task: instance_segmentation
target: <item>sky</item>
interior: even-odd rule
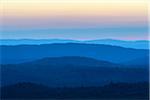
[[[148,40],[148,2],[145,0],[1,0],[0,3],[0,39],[66,39],[83,40],[106,39],[132,40]]]

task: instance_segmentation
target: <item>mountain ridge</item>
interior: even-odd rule
[[[0,46],[1,48],[1,55],[2,53],[1,59],[1,63],[16,63],[24,61],[29,61],[43,58],[48,57],[52,57],[71,56],[79,56],[93,58],[95,59],[107,61],[115,63],[119,63],[129,61],[137,58],[141,58],[147,56],[149,52],[148,50],[138,49],[125,48],[117,46],[104,45],[96,44],[91,44],[73,43],[57,44],[59,43],[55,44],[50,44],[32,45],[26,45],[8,46]],[[121,55],[117,54],[120,53]]]
[[[61,43],[81,43],[96,44],[102,44],[111,45],[124,47],[128,48],[143,49],[149,49],[149,45],[148,47],[149,41],[147,40],[137,40],[131,41],[123,40],[107,39],[90,40],[79,40],[63,39],[1,39],[0,45],[32,45],[36,44],[34,45],[46,44]]]
[[[94,68],[95,67],[110,66],[111,64],[111,67],[118,67],[121,65],[110,62],[102,60],[99,60],[92,58],[77,56],[65,56],[61,57],[47,57],[40,59],[32,61],[21,63],[16,65],[32,64],[35,64],[36,62],[36,65],[53,65],[51,66],[55,65],[60,66],[64,65],[71,66],[77,65],[80,66],[93,66],[94,64]]]
[[[61,57],[60,58],[48,59],[36,60],[32,62],[17,64],[12,64],[2,65],[0,66],[1,70],[1,75],[3,76],[1,80],[1,86],[11,84],[18,82],[24,82],[22,81],[29,82],[33,82],[41,84],[43,84],[54,87],[59,87],[70,86],[68,87],[80,86],[84,85],[85,86],[93,86],[102,85],[107,83],[111,81],[118,82],[133,82],[148,81],[148,68],[146,67],[140,67],[136,68],[128,66],[114,64],[112,63],[102,61],[98,61],[90,58],[80,57],[74,57],[76,58],[71,57],[67,58]],[[129,77],[126,76],[131,76]]]

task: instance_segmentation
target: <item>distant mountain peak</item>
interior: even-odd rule
[[[109,66],[116,66],[118,65],[107,61],[99,60],[95,60],[97,59],[87,57],[75,56],[64,56],[62,57],[48,57],[37,60],[32,61],[30,62],[22,63],[22,65],[27,64],[43,65],[48,65],[52,66],[54,65],[61,66],[65,65],[63,66],[70,66],[68,65],[77,66],[100,66],[98,67],[102,66],[106,66],[104,67]]]

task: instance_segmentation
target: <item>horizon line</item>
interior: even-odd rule
[[[43,38],[39,39],[41,38],[37,39],[39,38],[19,38],[21,39],[17,38],[12,39],[14,38],[7,38],[9,39],[5,38],[6,39],[0,38],[0,40],[66,40],[79,41],[87,41],[100,40],[112,40],[125,41],[150,41],[150,39],[135,39],[133,40],[129,39],[131,40],[127,39],[118,39],[110,38],[96,39],[74,39],[60,38],[52,38],[54,39],[50,38],[52,39],[48,38],[43,39],[45,38],[41,39]]]

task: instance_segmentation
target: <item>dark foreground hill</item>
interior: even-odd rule
[[[25,63],[17,64],[0,65],[2,78],[1,81],[1,85],[15,84],[16,83],[25,81],[30,82],[45,84],[45,85],[53,87],[62,87],[67,86],[71,87],[78,86],[94,86],[106,84],[110,82],[110,81],[119,82],[131,82],[129,83],[144,81],[148,81],[148,67],[140,67],[136,68],[131,66],[127,67],[129,66],[120,65],[112,63],[106,61],[96,60],[92,58],[80,57],[75,56],[77,57],[71,56],[73,57],[55,57],[45,58]]]
[[[1,99],[111,99],[116,100],[120,99],[127,100],[149,100],[149,87],[147,82],[135,83],[111,83],[107,85],[94,87],[77,87],[69,88],[65,87],[61,88],[52,88],[39,84],[37,84],[25,82],[23,83],[19,83],[12,85],[6,86],[1,88]]]
[[[123,48],[122,47],[106,45],[90,44],[69,43],[68,43],[64,44],[55,44],[31,45],[27,45],[9,46],[0,46],[1,50],[1,60],[0,58],[1,63],[5,64],[9,64],[26,62],[34,60],[39,59],[46,57],[53,57],[70,56],[76,56],[89,57],[101,60],[103,60],[115,63],[120,63],[129,62],[138,58],[139,59],[144,58],[148,56],[148,50]],[[148,59],[145,60],[148,62]]]

